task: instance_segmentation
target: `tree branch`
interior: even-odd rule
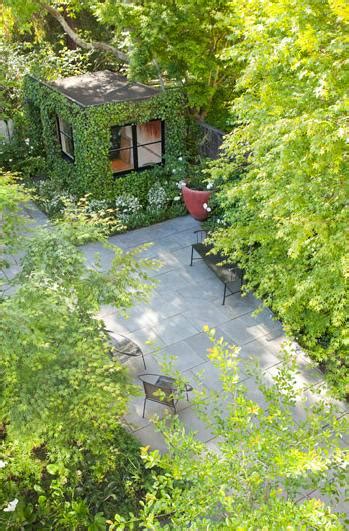
[[[51,6],[43,2],[42,6],[48,13],[56,19],[61,26],[65,32],[79,47],[90,50],[100,50],[112,53],[114,55],[121,61],[126,63],[130,62],[128,56],[123,52],[119,50],[115,47],[109,44],[103,42],[95,41],[88,42],[81,38],[71,27],[63,16],[58,10]]]

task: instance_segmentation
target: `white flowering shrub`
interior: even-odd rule
[[[140,211],[141,205],[137,197],[136,197],[131,194],[122,194],[116,198],[115,203],[115,207],[117,212],[117,216],[121,222],[126,224],[131,216]]]
[[[109,203],[105,200],[91,199],[87,204],[85,209],[87,213],[98,213],[102,211],[106,211],[109,207]]]
[[[184,157],[180,156],[169,164],[169,169],[172,175],[176,180],[185,182],[186,177],[187,179],[188,171],[188,163]]]
[[[160,184],[156,183],[149,189],[148,196],[148,210],[160,210],[164,209],[166,205],[168,200],[166,191]]]

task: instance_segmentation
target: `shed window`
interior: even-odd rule
[[[111,129],[111,140],[110,153],[111,165],[113,173],[118,173],[141,169],[158,164],[161,164],[164,150],[163,139],[163,131],[164,125],[161,120],[153,120],[144,124],[121,126],[113,126]]]
[[[132,126],[126,126],[122,127],[116,126],[111,127],[111,144],[110,151],[111,165],[113,173],[116,173],[124,171],[128,171],[134,169],[133,136]]]
[[[74,160],[74,151],[73,132],[71,124],[66,121],[59,116],[57,116],[57,125],[59,138],[63,155],[67,156],[69,159]]]

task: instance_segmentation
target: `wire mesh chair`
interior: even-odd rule
[[[142,357],[143,364],[146,371],[147,369],[143,352],[139,345],[132,340],[122,334],[116,333],[110,330],[104,329],[109,335],[109,341],[111,345],[111,354],[112,356],[116,353],[130,357]]]
[[[142,417],[144,418],[147,400],[155,402],[169,407],[173,409],[175,413],[177,412],[176,408],[179,398],[180,390],[178,387],[174,378],[157,374],[143,374],[138,377],[142,382],[145,394]],[[187,401],[189,401],[188,393],[193,390],[192,386],[185,383],[184,386],[184,392],[185,392]]]

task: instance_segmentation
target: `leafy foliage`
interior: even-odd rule
[[[183,86],[188,99],[189,106],[201,120],[211,111],[212,118],[217,122],[217,113],[220,113],[220,121],[226,125],[222,110],[231,95],[237,70],[227,53],[236,38],[233,27],[234,15],[231,2],[226,0],[201,0],[194,2],[182,0],[160,4],[151,0],[141,1],[136,0],[125,4],[120,3],[116,9],[114,1],[96,3],[96,11],[101,21],[114,25],[120,36],[127,30],[127,41],[130,51],[130,73],[135,79],[145,81],[158,78],[160,72],[166,80],[174,81],[179,85]]]
[[[113,304],[121,312],[130,307],[135,299],[145,300],[152,286],[146,270],[156,264],[148,259],[135,260],[140,249],[127,253],[105,241],[110,227],[106,218],[97,219],[69,207],[62,221],[36,230],[26,239],[20,273],[12,283],[16,288],[12,295],[1,300],[0,338],[2,347],[0,412],[2,432],[1,452],[7,464],[1,473],[4,484],[0,496],[0,505],[16,498],[19,502],[14,512],[0,512],[2,526],[32,526],[38,529],[53,525],[63,529],[93,526],[103,528],[104,518],[99,511],[106,511],[105,516],[112,516],[114,500],[118,500],[125,511],[133,509],[143,491],[144,471],[139,458],[138,446],[120,425],[129,395],[133,390],[125,369],[117,359],[112,358],[110,345],[102,324],[95,316],[102,304]],[[7,177],[0,181],[3,219],[6,239],[16,239],[14,217],[23,193]],[[91,238],[107,245],[114,256],[109,270],[102,273],[98,258],[86,268],[86,259],[78,245]]]
[[[111,529],[207,529],[331,529],[344,529],[341,519],[322,502],[315,498],[296,502],[308,490],[319,488],[331,496],[347,484],[347,453],[340,448],[340,436],[348,430],[346,419],[336,420],[335,408],[321,399],[313,410],[308,409],[305,420],[296,423],[293,416],[295,403],[300,407],[299,394],[294,388],[295,360],[287,356],[283,366],[274,377],[274,385],[268,384],[258,371],[254,370],[257,385],[265,401],[265,409],[250,399],[244,384],[240,382],[238,349],[215,337],[215,330],[208,332],[213,345],[208,355],[220,372],[220,390],[210,392],[201,384],[196,393],[195,402],[200,416],[217,444],[217,449],[198,440],[194,433],[186,433],[177,416],[156,422],[167,443],[168,453],[164,454],[144,448],[143,457],[147,467],[154,470],[154,482],[138,515],[127,518],[118,515]],[[333,481],[327,482],[330,474]]]
[[[235,28],[234,8],[229,0],[198,0],[194,2],[180,0],[160,4],[151,0],[134,0],[126,3],[110,1],[85,2],[67,1],[61,11],[68,21],[74,20],[74,26],[81,35],[93,40],[100,31],[108,42],[115,45],[129,57],[129,63],[126,67],[131,78],[141,81],[157,80],[162,83],[173,83],[184,88],[191,109],[195,115],[201,119],[208,115],[216,125],[225,128],[227,124],[227,104],[231,98],[238,69],[237,64],[231,61],[230,47],[238,38]],[[40,26],[41,32],[37,39],[46,35],[43,23],[49,14],[38,0],[32,0],[24,5],[21,0],[6,0],[8,17],[11,21],[16,20],[21,22],[20,31],[34,32]],[[103,63],[105,59],[102,53],[98,59]],[[57,6],[56,2],[47,2],[47,5]]]
[[[1,172],[0,189],[0,270],[4,270],[9,264],[10,255],[16,251],[20,243],[20,239],[19,231],[23,223],[20,214],[20,205],[25,203],[29,199],[24,190],[16,179],[16,175],[9,172]]]
[[[57,53],[49,44],[42,45],[25,42],[9,42],[4,39],[0,39],[0,82],[2,89],[0,103],[0,109],[3,119],[15,118],[16,112],[22,112],[23,89],[23,79],[25,75],[30,73],[41,79],[52,80],[62,76],[77,75],[87,71],[90,66],[88,53],[77,50],[70,50],[66,48],[62,48]]]
[[[339,4],[313,1],[302,2],[285,0],[266,2],[256,0],[240,7],[237,19],[241,40],[232,50],[232,57],[239,56],[246,64],[237,85],[241,95],[234,102],[234,112],[239,116],[240,124],[225,140],[225,153],[212,172],[213,177],[224,180],[219,200],[229,227],[216,233],[215,240],[217,247],[240,263],[246,272],[246,287],[252,289],[278,314],[288,330],[307,346],[313,357],[326,366],[339,391],[345,395],[349,390],[347,317],[348,313],[347,270],[347,249],[345,235],[348,219],[345,183],[348,179],[348,169],[345,163],[347,147],[346,100],[347,73],[343,66],[346,59],[344,43],[345,25]],[[230,180],[238,169],[244,168],[244,176],[238,181]]]

